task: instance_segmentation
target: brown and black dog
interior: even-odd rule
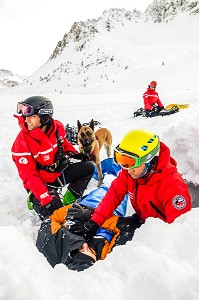
[[[90,160],[92,160],[96,165],[98,172],[98,185],[99,187],[102,183],[102,173],[100,160],[100,156],[99,152],[103,145],[104,145],[107,153],[108,158],[109,158],[111,154],[112,136],[109,130],[105,128],[99,128],[95,133],[94,130],[94,121],[93,118],[89,124],[85,126],[81,124],[79,120],[77,120],[78,132],[78,137],[77,139],[80,153],[84,153],[88,154]]]

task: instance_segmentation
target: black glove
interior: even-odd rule
[[[45,206],[45,207],[48,211],[50,216],[55,210],[56,210],[64,206],[63,205],[63,204],[61,200],[60,199],[59,194],[55,191],[50,191],[49,193],[52,197],[53,198],[51,202],[46,205]]]
[[[140,227],[143,223],[139,218],[137,214],[132,215],[134,216],[126,217],[120,217],[118,218],[117,227],[120,231],[120,235],[117,238],[115,244],[115,246],[119,245],[123,245],[127,243],[125,242],[132,240],[135,230]]]
[[[73,233],[79,235],[84,236],[86,240],[90,240],[95,234],[99,227],[99,225],[95,222],[93,220],[89,220],[86,222],[78,222],[73,225],[71,225],[69,230]]]
[[[78,204],[74,203],[72,206],[72,208],[68,209],[68,214],[67,212],[66,220],[76,220],[84,222],[89,220],[94,210],[93,208],[88,208],[90,207],[85,208]]]
[[[89,154],[87,153],[79,153],[75,154],[75,153],[70,151],[69,153],[68,151],[68,155],[70,158],[79,159],[77,160],[87,161],[89,158]]]
[[[159,107],[157,106],[153,106],[153,107],[152,111],[155,112],[159,112]]]

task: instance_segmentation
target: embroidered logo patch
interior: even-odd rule
[[[182,195],[178,195],[176,196],[172,199],[172,203],[173,205],[176,209],[180,210],[186,207],[186,201],[185,199]]]
[[[22,157],[19,159],[19,163],[22,164],[28,164],[28,159],[24,157]]]
[[[44,157],[44,161],[46,161],[50,159],[50,156],[49,155],[45,155]]]
[[[46,192],[42,194],[41,193],[40,198],[43,199],[48,196],[50,195],[48,194],[50,193]]]

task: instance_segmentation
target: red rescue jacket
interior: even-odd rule
[[[156,167],[150,171],[146,178],[142,178],[135,180],[129,175],[127,170],[122,169],[116,179],[112,183],[110,188],[101,202],[92,215],[91,219],[100,225],[107,219],[110,218],[114,210],[121,202],[126,194],[128,193],[131,203],[136,213],[137,213],[141,220],[145,221],[149,217],[159,218],[169,223],[173,222],[177,217],[191,209],[191,198],[187,186],[177,170],[176,166],[176,162],[170,155],[170,150],[165,144],[161,143],[160,153],[158,158],[158,162]]]
[[[43,165],[50,165],[55,163],[58,150],[57,140],[56,135],[56,131],[63,142],[62,146],[66,155],[69,150],[77,154],[77,150],[69,142],[66,138],[66,132],[64,127],[62,123],[56,120],[52,119],[52,124],[49,130],[46,134],[39,128],[32,130],[28,130],[25,121],[21,116],[18,120],[21,130],[15,140],[11,149],[12,153],[12,158],[16,165],[18,170],[19,175],[23,182],[25,189],[31,191],[34,195],[40,202],[49,203],[52,199],[45,184],[46,183],[54,182],[62,173],[54,172],[52,173],[45,170],[41,170],[37,168],[37,162]]]
[[[161,108],[163,107],[163,105],[159,98],[159,96],[157,92],[156,91],[149,88],[148,88],[146,92],[143,95],[144,105],[144,109],[151,110],[153,109],[153,105],[156,104]]]

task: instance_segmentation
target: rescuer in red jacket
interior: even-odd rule
[[[72,158],[86,160],[85,154],[78,153],[71,143],[66,138],[66,134],[65,129],[62,123],[52,118],[53,112],[53,107],[52,103],[48,98],[41,96],[32,96],[17,104],[17,108],[18,118],[21,129],[12,146],[12,157],[17,167],[19,175],[23,182],[24,187],[29,193],[29,201],[42,220],[54,212],[53,211],[63,206],[62,202],[57,191],[69,183],[68,188],[64,196],[64,205],[74,202],[77,198],[81,197],[89,182],[94,172],[94,166],[92,162],[84,161],[73,163],[69,160]]]
[[[160,114],[158,113],[165,108],[164,107],[161,101],[160,101],[158,93],[155,91],[157,86],[157,82],[156,81],[152,81],[148,87],[146,92],[143,94],[144,106],[146,117],[154,117]]]
[[[116,163],[121,165],[122,169],[117,177],[112,183],[108,191],[97,208],[95,210],[90,220],[85,223],[78,223],[71,226],[71,232],[78,234],[86,234],[92,236],[100,225],[111,216],[114,210],[122,201],[127,192],[135,212],[143,223],[148,217],[159,218],[168,223],[172,223],[176,218],[190,210],[191,210],[191,199],[188,188],[180,174],[178,173],[175,160],[170,155],[170,150],[164,143],[160,142],[159,138],[156,134],[143,130],[132,130],[126,134],[119,145],[114,149],[114,158]]]

